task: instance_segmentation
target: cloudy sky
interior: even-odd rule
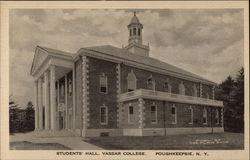
[[[150,56],[180,67],[218,83],[222,81],[229,75],[234,75],[243,64],[243,10],[237,9],[211,9],[201,10],[195,9],[187,10],[167,9],[161,10],[137,10],[137,15],[144,26],[143,33],[143,40],[145,44],[150,43]],[[74,53],[82,47],[102,45],[112,45],[119,47],[127,44],[128,36],[127,26],[132,18],[134,10],[112,10],[108,9],[104,10],[76,10],[68,9],[64,10],[54,9],[49,9],[45,10],[41,9],[12,9],[10,12],[10,92],[20,106],[25,106],[29,100],[33,101],[33,79],[30,75],[30,70],[36,45],[44,46]]]

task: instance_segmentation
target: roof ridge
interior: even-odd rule
[[[112,55],[112,53],[107,52],[109,51],[103,51],[105,50],[100,51],[100,49],[104,49],[101,47],[108,47],[106,46],[113,48],[113,49],[117,49],[125,51],[128,53],[130,53],[135,57],[139,58],[143,58],[143,59],[147,60],[147,59],[152,61],[152,60],[156,62],[152,62],[156,64],[162,63],[160,64],[162,65],[168,65],[168,66],[173,68],[171,69],[164,68],[160,66],[150,65],[152,64],[147,64],[148,65],[170,71],[175,73],[180,74],[191,77],[207,81],[212,83],[216,83],[203,77],[199,75],[186,70],[180,67],[178,67],[172,64],[170,64],[161,60],[151,57],[142,56],[134,54],[123,48],[119,48],[111,45],[103,45],[101,46],[96,46],[83,48],[85,49],[97,52],[103,53],[110,54]],[[118,54],[113,54],[113,57],[114,56],[118,57],[122,56],[122,53],[116,53]],[[122,57],[126,59],[128,58],[124,57]],[[144,62],[145,65],[147,62]]]
[[[72,56],[75,54],[70,52],[60,50],[47,47],[43,46],[37,45],[37,47],[42,49],[50,53],[62,54]]]

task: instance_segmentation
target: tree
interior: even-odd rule
[[[233,110],[232,116],[235,122],[235,131],[244,132],[244,70],[245,69],[241,68],[236,77],[235,82],[234,88],[232,92],[231,93],[231,105],[234,107]]]
[[[33,105],[31,101],[30,100],[27,104],[27,106],[25,110],[25,116],[26,114],[25,119],[25,129],[26,133],[28,131],[33,131],[35,127],[34,120],[35,122],[34,109]]]
[[[224,125],[225,131],[238,132],[243,132],[244,130],[244,70],[242,67],[241,69],[235,79],[235,80],[230,76],[226,77],[228,78],[220,84],[215,93],[218,99],[223,101],[225,107],[224,108]]]
[[[9,98],[9,131],[11,134],[17,132],[18,122],[18,110],[19,108],[17,103],[16,105],[16,102],[14,100],[12,95],[10,95]]]

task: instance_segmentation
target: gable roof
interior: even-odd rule
[[[217,84],[200,76],[175,66],[162,61],[158,60],[154,58],[143,56],[138,55],[134,54],[123,48],[119,48],[109,45],[105,45],[103,46],[98,46],[82,48],[83,50],[87,50],[96,52],[100,54],[104,54],[103,53],[117,58],[127,60],[141,64],[142,64],[156,68],[162,69],[176,74],[180,74],[186,76],[204,81],[210,84]]]
[[[41,46],[37,46],[36,49],[31,69],[31,74],[38,68],[47,57],[51,56],[58,57],[66,59],[71,60],[73,61],[75,57],[76,57],[83,52],[88,52],[91,56],[91,52],[98,54],[102,57],[103,55],[107,55],[118,59],[121,61],[128,61],[133,62],[138,64],[142,64],[150,67],[159,69],[179,75],[180,75],[191,78],[192,79],[194,78],[206,83],[215,85],[217,83],[215,83],[200,76],[192,73],[183,69],[179,68],[175,66],[156,59],[149,57],[137,55],[130,52],[127,49],[123,48],[119,48],[109,45],[102,45],[104,46],[99,46],[87,47],[79,49],[77,53],[73,54],[75,53],[66,52]]]
[[[35,50],[35,54],[34,55],[32,64],[31,69],[30,71],[31,75],[38,69],[47,58],[52,56],[53,57],[58,57],[66,59],[73,60],[73,54],[71,53],[58,50],[45,47],[39,46],[37,46]]]

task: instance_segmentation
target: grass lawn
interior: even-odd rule
[[[88,138],[83,140],[105,149],[120,150],[190,150],[222,150],[229,149],[227,150],[233,149],[235,150],[240,149],[244,149],[244,134],[240,133],[226,133],[202,134],[176,135],[161,136],[137,137],[131,136],[109,137],[94,137]]]
[[[54,143],[33,143],[25,141],[21,142],[10,142],[10,150],[69,150],[71,149],[67,147],[60,144]]]

